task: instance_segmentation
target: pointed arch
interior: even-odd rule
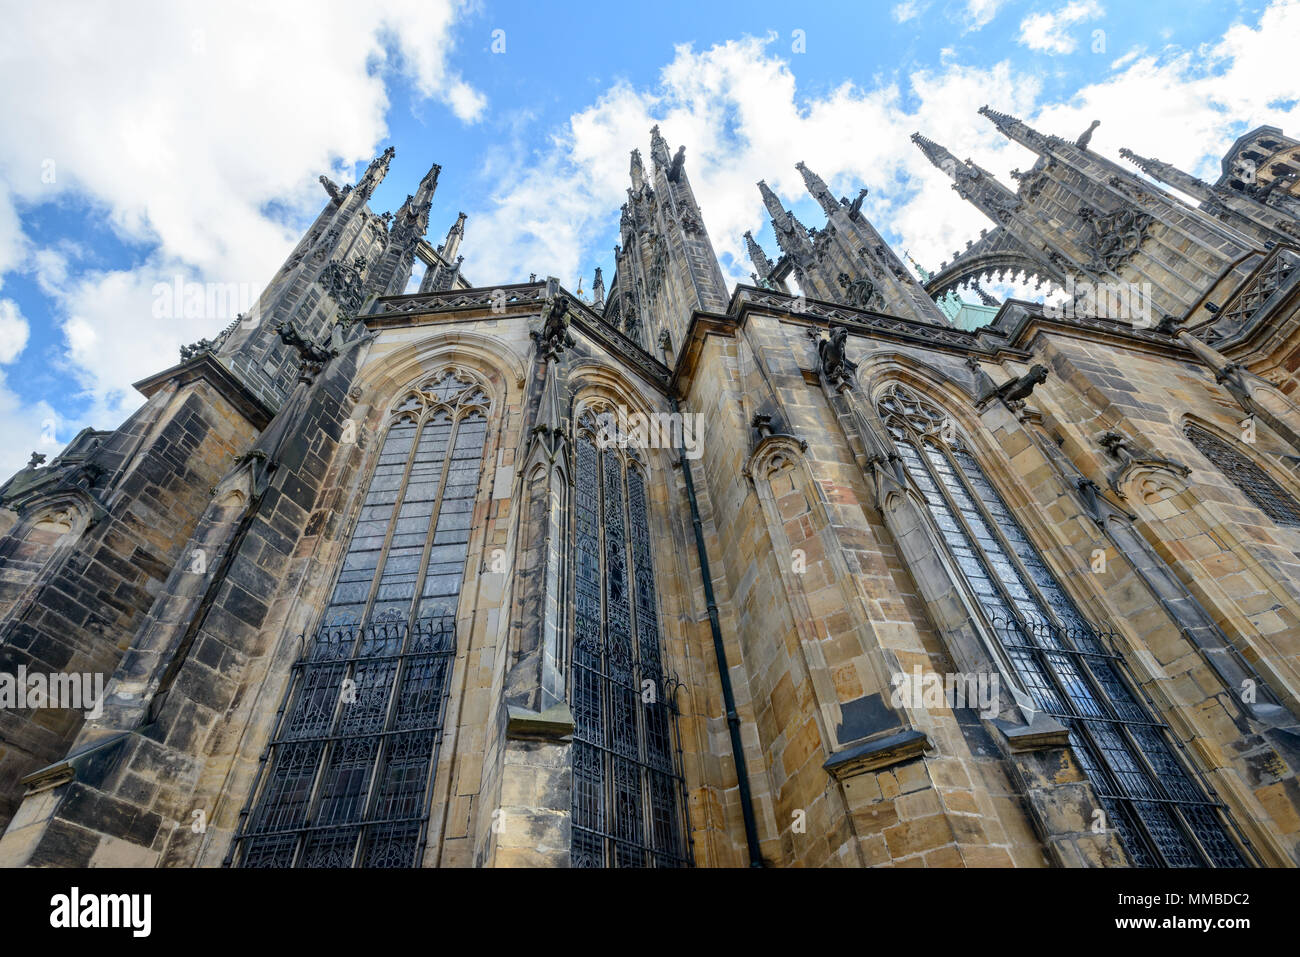
[[[432,370],[420,369],[389,400],[367,484],[333,587],[302,658],[297,663],[231,852],[241,867],[328,866],[411,867],[422,851],[456,648],[456,618],[469,550],[476,501],[482,488],[488,423],[504,386],[484,373],[450,362]]]
[[[649,451],[608,439],[619,427],[617,402],[631,397],[608,379],[602,387],[589,382],[574,398],[573,453],[574,496],[570,532],[571,629],[570,698],[574,720],[571,861],[575,867],[688,867],[692,859],[676,706],[677,680],[665,664],[651,530]]]
[[[965,433],[954,425],[952,414],[918,391],[896,380],[878,384],[872,402],[897,451],[909,482],[918,490],[941,534],[946,549],[972,593],[1036,710],[1051,715],[1067,727],[1071,746],[1133,862],[1141,866],[1243,866],[1245,858],[1222,821],[1195,768],[1184,766],[1166,729],[1146,707],[1123,663],[1102,635],[1083,617],[1064,583],[1054,574],[982,467]]]
[[[449,366],[478,375],[490,386],[498,399],[508,404],[514,403],[525,384],[526,365],[517,352],[501,339],[463,330],[433,333],[412,341],[389,346],[382,340],[372,344],[358,372],[352,392],[353,396],[377,404],[409,387],[436,370]]]
[[[14,609],[39,599],[41,582],[48,580],[52,570],[64,561],[87,528],[93,523],[102,510],[82,490],[65,490],[24,505],[19,519],[0,539],[0,564],[5,570],[4,580],[0,584],[0,622]]]
[[[1258,456],[1242,448],[1243,443],[1225,436],[1217,428],[1187,415],[1181,423],[1181,430],[1184,437],[1212,466],[1252,504],[1278,525],[1290,528],[1300,528],[1300,501],[1258,460]]]

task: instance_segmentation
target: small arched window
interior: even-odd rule
[[[1262,468],[1228,442],[1206,429],[1189,422],[1184,425],[1184,434],[1203,456],[1208,460],[1259,509],[1279,525],[1300,527],[1300,503],[1267,474]]]
[[[1179,758],[1176,744],[1126,679],[1124,663],[1078,610],[962,440],[951,417],[913,391],[894,383],[882,393],[876,406],[908,474],[923,499],[947,549],[994,632],[1012,668],[1037,709],[1056,718],[1068,728],[1073,751],[1105,809],[1107,827],[1115,827],[1132,861],[1139,866],[1243,866],[1243,859],[1194,771]]]
[[[417,867],[424,844],[430,789],[455,651],[455,621],[485,444],[488,396],[469,375],[447,370],[406,396],[394,411],[323,621],[296,668],[235,845],[240,867]]]
[[[678,754],[674,681],[664,670],[651,551],[646,478],[634,453],[611,446],[601,439],[613,433],[612,422],[588,413],[579,419],[575,450],[574,563],[574,627],[571,698],[574,721],[571,864],[576,867],[681,867],[692,863],[687,838],[685,792]]]

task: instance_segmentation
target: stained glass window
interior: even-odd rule
[[[1188,422],[1184,427],[1184,434],[1203,455],[1257,507],[1279,525],[1300,526],[1300,504],[1259,466],[1225,440],[1205,429]]]
[[[947,548],[994,631],[1018,679],[1037,709],[1055,717],[1068,728],[1072,749],[1102,803],[1107,825],[1115,828],[1133,863],[1139,866],[1245,866],[1246,860],[1229,834],[1220,805],[1212,799],[1196,772],[1180,758],[1177,743],[1136,694],[1125,664],[1095,627],[1085,620],[980,467],[948,417],[936,407],[902,385],[893,385],[881,396],[877,408],[913,483],[922,496]]]
[[[575,867],[689,867],[691,856],[687,838],[685,794],[676,739],[675,683],[663,668],[650,539],[646,479],[640,463],[620,449],[600,447],[597,421],[588,415],[575,443],[574,588],[572,707],[575,722],[571,862]]]
[[[425,841],[429,791],[436,760],[455,649],[455,620],[485,442],[489,399],[466,374],[446,370],[399,401],[389,425],[322,623],[293,671],[290,688],[241,822],[232,857],[244,867],[417,867]]]

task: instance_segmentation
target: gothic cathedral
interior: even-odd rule
[[[913,141],[991,225],[935,273],[906,265],[852,200],[797,164],[826,221],[809,229],[760,181],[780,252],[775,261],[747,234],[754,280],[729,292],[679,149],[652,130],[648,157],[634,150],[610,285],[597,269],[589,299],[549,279],[476,285],[463,272],[464,214],[437,248],[425,240],[439,171],[435,165],[395,214],[367,206],[393,156],[389,148],[350,186],[321,177],[326,205],[250,311],[138,386],[145,403],[116,430],[83,432],[49,463],[38,455],[0,489],[0,671],[10,682],[102,675],[104,692],[93,707],[0,707],[0,866],[279,867],[983,867],[1273,867],[1300,865],[1300,142],[1262,126],[1235,143],[1215,184],[1124,149],[1117,163],[1092,150],[986,108],[980,112],[1038,159],[1012,186],[918,133]],[[1040,284],[1059,305],[992,300],[979,281],[1010,275]]]

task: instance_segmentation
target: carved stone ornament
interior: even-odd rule
[[[845,353],[848,331],[845,326],[835,326],[831,328],[829,338],[818,340],[818,349],[823,374],[831,385],[841,389],[850,387],[857,364],[848,360]]]
[[[1092,258],[1085,268],[1096,274],[1116,271],[1136,253],[1145,238],[1148,228],[1154,220],[1152,216],[1131,207],[1126,206],[1108,214],[1101,214],[1090,207],[1082,207],[1078,214],[1088,229],[1088,234],[1084,241],[1084,248]]]
[[[367,264],[363,257],[357,257],[351,266],[333,260],[326,264],[318,279],[328,294],[332,296],[344,311],[353,312],[360,306],[365,297],[365,285],[364,274]]]

